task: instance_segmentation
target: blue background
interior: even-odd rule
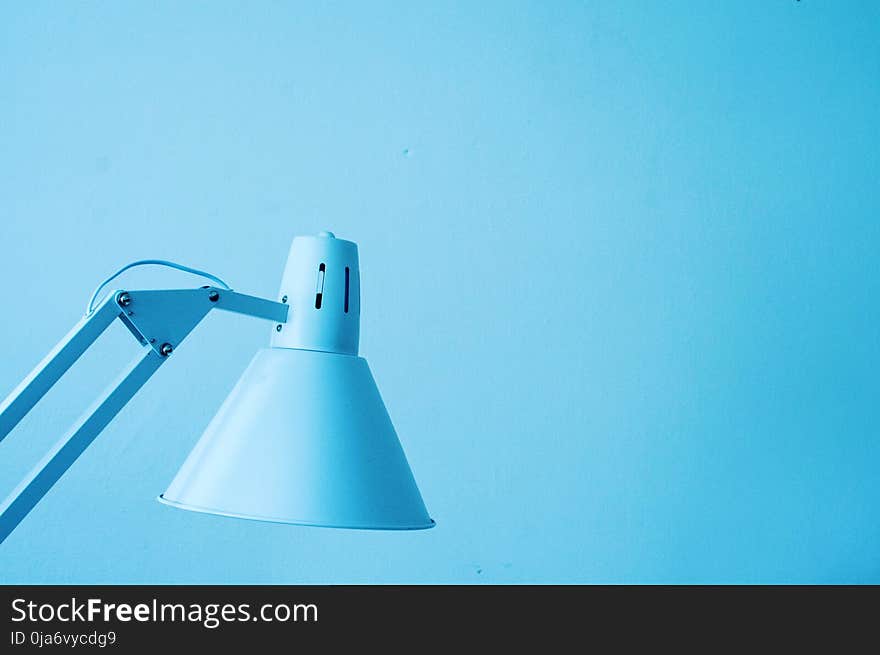
[[[211,315],[0,549],[0,581],[73,583],[576,582],[880,582],[880,406],[878,402],[880,69],[880,10],[875,2],[754,2],[446,3],[435,4],[3,3],[0,18],[0,394],[8,392],[77,320],[94,285],[118,266],[137,257],[165,257],[214,271],[245,292],[274,297],[291,237],[329,229],[360,244],[363,306],[361,351],[373,369],[437,529],[404,534],[312,529],[224,519],[174,510],[155,502],[271,327],[259,321],[224,314]],[[0,446],[0,487],[5,494],[138,349],[118,325]],[[190,275],[154,270],[133,272],[120,283],[130,288],[202,284]]]

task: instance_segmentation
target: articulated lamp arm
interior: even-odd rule
[[[0,544],[4,540],[161,365],[181,342],[213,308],[270,320],[279,324],[287,322],[289,305],[214,287],[204,287],[199,289],[124,291],[112,292],[73,328],[0,405],[0,442],[6,436],[116,318],[120,319],[144,348],[119,377],[0,505]]]

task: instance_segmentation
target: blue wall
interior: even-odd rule
[[[230,520],[178,511],[155,502],[270,328],[261,322],[222,314],[209,318],[0,549],[0,582],[18,582],[880,582],[880,406],[878,402],[880,250],[880,11],[876,2],[400,3],[386,6],[241,3],[5,3],[0,13],[0,393],[6,393],[77,320],[95,283],[128,260],[149,256],[175,259],[217,272],[242,291],[274,297],[291,237],[329,229],[360,244],[363,286],[362,353],[370,361],[437,528],[406,534],[322,530]],[[0,447],[0,489],[8,491],[137,349],[122,328],[114,330]],[[201,284],[185,275],[147,269],[124,278],[129,288]]]

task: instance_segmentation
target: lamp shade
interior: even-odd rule
[[[378,529],[420,529],[434,525],[429,517],[396,434],[365,359],[355,356],[293,349],[270,348],[259,351],[160,500],[185,509],[260,520],[321,526]]]
[[[357,249],[354,243],[335,239],[329,232],[315,237],[296,237],[281,288],[282,297],[294,299],[286,335],[279,325],[273,336],[273,347],[259,350],[160,500],[174,507],[234,517],[316,526],[373,529],[421,529],[433,526],[366,360],[357,355],[358,326]]]

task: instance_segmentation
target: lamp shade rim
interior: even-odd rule
[[[429,518],[429,523],[409,525],[347,524],[326,523],[288,518],[270,517],[257,515],[236,513],[212,508],[193,505],[171,500],[161,494],[156,497],[158,501],[168,506],[191,511],[219,516],[272,523],[329,528],[366,530],[389,530],[412,531],[429,529],[435,527],[436,522]]]

